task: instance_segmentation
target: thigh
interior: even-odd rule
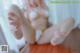
[[[54,37],[52,38],[51,43],[53,45],[57,45],[62,43],[72,30],[74,27],[75,23],[74,18],[69,18],[67,19],[62,22],[60,22],[62,23],[58,25],[58,31],[56,28],[55,32],[57,33],[54,33]]]
[[[69,32],[74,28],[75,24],[75,19],[73,17],[69,17],[71,18],[68,18],[61,22],[59,26],[60,26],[59,29],[60,27],[60,31],[64,33],[65,32]]]
[[[52,39],[55,39],[56,40],[55,37],[59,35],[59,36],[61,39],[64,39],[70,32],[74,27],[75,22],[73,18],[69,18],[60,23],[59,25],[56,26],[52,26],[44,31],[39,40],[37,41],[38,44],[46,44],[46,43],[50,43],[50,42]],[[59,32],[61,32],[62,34],[59,34],[57,35],[55,33],[59,29]],[[60,35],[62,35],[63,36],[62,34],[64,34],[64,37],[62,38],[62,37],[60,37]],[[58,42],[62,42],[62,40]],[[64,33],[65,33],[65,34]]]
[[[54,31],[55,29],[54,28],[56,27],[52,26],[51,27],[47,29],[43,32],[41,36],[37,42],[39,44],[43,44],[50,43],[50,41],[54,35]]]

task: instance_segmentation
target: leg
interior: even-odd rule
[[[37,42],[39,44],[43,44],[50,43],[51,38],[52,39],[54,32],[54,31],[56,27],[53,26],[49,28],[44,31],[41,36]]]
[[[53,26],[45,30],[45,31],[37,42],[39,44],[45,44],[51,42],[52,45],[56,45],[60,43],[62,43],[62,41],[66,38],[64,37],[68,37],[67,36],[74,27],[75,22],[73,18],[70,18],[68,19],[64,22],[63,22],[57,26]],[[61,31],[62,34],[60,34]],[[64,34],[66,35],[63,35]],[[59,40],[60,40],[60,41],[59,42]],[[57,42],[56,43],[56,41],[57,41]]]
[[[67,37],[74,27],[75,26],[75,22],[74,18],[69,18],[67,19],[62,22],[60,22],[62,23],[58,25],[61,27],[58,27],[57,33],[54,34],[55,38],[54,36],[51,41],[52,46],[53,45],[56,45],[62,43],[66,37]],[[55,36],[55,35],[56,35],[57,36]]]

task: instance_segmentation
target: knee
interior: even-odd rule
[[[72,17],[70,18],[66,21],[72,24],[76,23],[75,22],[75,19]]]

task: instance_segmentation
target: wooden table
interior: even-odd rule
[[[69,48],[65,48],[65,47],[61,45],[55,46],[49,45],[51,44],[47,44],[45,45],[32,45],[31,48],[31,53],[71,53],[71,50]]]
[[[73,52],[70,48],[67,48],[62,45],[53,46],[49,44],[41,45],[34,44],[34,45],[27,46],[27,44],[24,49],[22,49],[21,53],[75,53],[77,52]]]

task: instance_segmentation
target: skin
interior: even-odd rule
[[[38,40],[38,42],[37,42],[38,44],[46,44],[46,43],[51,43],[52,45],[56,45],[62,43],[62,41],[64,41],[64,38],[67,37],[68,35],[74,27],[75,22],[73,18],[69,18],[59,24],[58,26],[52,26],[51,27],[45,30],[39,40]],[[60,39],[63,39],[61,41],[59,40],[58,39],[60,38]],[[56,40],[58,40],[56,43]],[[61,32],[59,33],[59,32]],[[56,33],[55,32],[56,32]],[[58,39],[57,39],[58,38]]]
[[[12,31],[16,34],[14,35],[17,39],[21,39],[23,34],[20,28],[21,28],[21,22],[19,18],[18,20],[18,17],[11,9],[8,14],[8,18],[9,20],[10,26],[14,26],[17,30],[13,31],[15,29],[11,29],[11,31]]]
[[[38,10],[37,16],[33,20],[31,20],[32,18],[28,16],[28,18],[30,20],[30,22],[33,28],[36,30],[43,31],[47,28],[47,25],[49,25],[47,24],[48,23],[48,18],[45,16],[45,13],[41,9],[43,9],[43,10],[47,10],[46,8],[44,9],[44,8],[42,8],[44,6],[45,8],[46,6],[44,6],[44,4],[42,0],[28,0],[28,4],[26,3],[26,5],[28,5],[28,9],[26,9],[27,10],[27,13],[28,15],[31,13],[31,11],[34,11],[34,8],[37,8],[38,7],[41,8],[40,10]],[[43,4],[43,5],[40,5]],[[42,2],[42,3],[41,3]]]
[[[75,22],[74,18],[71,17],[67,19],[62,22],[61,22],[59,26],[60,26],[58,31],[60,32],[56,34],[58,35],[57,39],[54,40],[54,36],[53,39],[52,37],[51,44],[54,45],[61,44],[64,40],[70,33],[74,28]],[[57,40],[58,38],[59,42],[55,40]],[[55,35],[55,34],[54,33],[54,35]],[[56,41],[56,44],[55,43]]]
[[[57,26],[52,26],[47,29],[43,32],[41,37],[40,38],[37,42],[39,44],[45,44],[50,43],[54,46],[62,43],[64,40],[72,30],[74,28],[75,20],[73,18],[69,18],[63,21]],[[63,40],[55,39],[56,37],[59,38],[60,38]],[[25,50],[26,52],[25,47],[22,52],[25,52]],[[55,41],[58,40],[58,42]],[[56,33],[55,34],[55,32],[56,32]],[[62,33],[59,33],[60,32]],[[56,36],[55,37],[55,35],[56,35]]]
[[[44,0],[35,0],[35,2],[38,6],[42,8],[47,9],[47,7],[45,3],[44,4]]]
[[[70,18],[62,22],[57,26],[52,26],[47,29],[43,32],[41,36],[37,42],[38,44],[42,44],[51,43],[53,45],[54,45],[58,44],[62,42],[63,42],[63,41],[65,38],[65,37],[69,36],[68,35],[71,31],[72,30],[75,23],[74,19],[72,18]],[[43,3],[43,0],[35,0],[38,6],[41,8],[45,9],[46,7],[45,3]],[[64,39],[59,41],[58,42],[58,43],[56,41],[57,37],[58,39],[61,38],[62,39],[61,37],[63,37],[63,38]],[[42,15],[44,18],[44,12],[39,11],[41,12],[39,13],[41,17]],[[36,27],[38,22],[35,21],[36,25],[34,25],[36,29],[38,27]],[[41,22],[40,21],[40,23],[41,23]],[[44,22],[43,21],[43,23],[44,23]],[[48,24],[48,23],[47,22],[47,24]],[[39,26],[39,25],[38,24],[38,26]],[[56,35],[58,36],[55,36]],[[56,38],[56,39],[55,40],[55,38]],[[55,43],[56,43],[56,44],[55,44]]]
[[[44,12],[43,11],[41,12],[40,10],[39,16],[37,20],[35,20],[33,21],[35,22],[31,21],[32,22],[34,26],[33,25],[34,29],[38,30],[36,29],[41,30],[42,27],[45,29],[41,35],[41,36],[37,42],[39,44],[45,44],[50,43],[54,46],[62,43],[64,40],[72,30],[74,28],[75,20],[72,18],[71,17],[65,20],[60,23],[58,23],[60,24],[56,26],[52,26],[48,28],[44,27],[44,25],[45,27],[47,23],[48,24],[45,18],[44,19],[45,15],[44,17]],[[28,47],[24,47],[24,48],[21,52],[21,53],[25,53],[27,51],[26,48]],[[36,0],[39,5],[38,6],[42,8],[38,2],[40,1],[38,0]],[[57,40],[57,41],[56,42],[56,40]]]
[[[47,29],[47,26],[48,26],[48,18],[47,18],[48,16],[46,16],[43,10],[46,10],[47,11],[47,9],[44,8],[42,8],[42,5],[41,6],[39,6],[41,4],[39,0],[34,0],[34,2],[30,2],[30,1],[32,1],[32,0],[29,1],[30,2],[30,4],[34,4],[32,5],[32,11],[34,11],[34,8],[37,8],[37,7],[42,9],[38,9],[38,13],[37,13],[37,16],[33,19],[31,17],[28,17],[30,19],[30,22],[31,22],[32,26],[35,29],[35,31],[41,31],[41,32],[44,32],[46,28]],[[42,3],[43,4],[43,3]],[[36,12],[35,12],[36,13]],[[32,20],[31,19],[32,19]],[[36,36],[36,35],[35,36]]]
[[[21,28],[23,32],[24,35],[23,36],[28,43],[33,44],[35,43],[35,29],[38,30],[36,29],[41,30],[43,30],[43,33],[42,32],[41,36],[37,42],[38,44],[42,44],[51,43],[52,45],[56,45],[55,42],[56,39],[54,38],[58,37],[58,39],[61,35],[63,38],[68,36],[69,32],[70,33],[74,26],[75,22],[73,18],[70,18],[62,22],[57,26],[52,26],[47,29],[47,22],[48,22],[44,15],[45,14],[41,14],[44,12],[39,13],[40,18],[39,16],[38,19],[34,20],[34,23],[32,20],[31,23],[33,23],[33,28],[32,26],[25,18],[23,14],[19,8],[15,6],[13,7],[16,8],[14,11],[14,9],[10,10],[15,13],[17,15],[16,19],[20,19],[21,24]],[[44,28],[45,30],[42,29]],[[19,9],[17,9],[17,8],[18,8]],[[20,12],[17,12],[18,11]],[[55,34],[55,32],[56,32],[56,33]],[[54,39],[55,39],[55,40],[54,41]],[[58,44],[59,44],[59,43],[58,42]]]
[[[20,36],[23,37],[24,37],[27,42],[28,43],[32,44],[35,43],[35,31],[31,25],[29,21],[28,23],[28,20],[26,20],[21,10],[18,6],[14,5],[12,5],[11,9],[9,10],[15,14],[15,15],[16,16],[11,18],[14,19],[14,23],[15,25],[18,25],[20,23],[21,26],[18,26],[18,28],[21,27],[20,29],[21,29],[23,33],[24,34]],[[18,24],[15,23],[15,22],[19,21]],[[17,34],[16,37],[18,36]],[[16,19],[17,21],[15,21]]]

